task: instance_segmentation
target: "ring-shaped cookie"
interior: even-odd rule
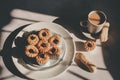
[[[25,47],[25,54],[29,57],[33,58],[37,56],[39,52],[39,50],[33,45],[29,45]]]
[[[41,40],[40,40],[37,45],[37,48],[43,53],[47,52],[49,50],[50,46],[51,45],[47,42],[49,41]]]
[[[89,40],[85,42],[84,45],[85,50],[90,51],[95,49],[96,45],[95,41],[93,40]]]
[[[36,56],[36,60],[38,64],[44,64],[48,62],[49,58],[50,57],[46,54],[41,53]]]
[[[50,30],[49,30],[45,28],[43,29],[41,29],[38,34],[39,38],[41,39],[48,40],[50,38],[51,34],[50,35]]]
[[[60,42],[61,39],[59,35],[56,34],[54,35],[51,37],[50,36],[49,43],[53,46],[58,46]]]
[[[37,35],[35,34],[30,34],[27,39],[27,42],[31,45],[36,45],[39,41],[39,39]]]
[[[48,52],[49,57],[52,58],[57,58],[60,54],[60,48],[58,47],[52,47]]]

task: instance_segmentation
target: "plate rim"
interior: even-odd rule
[[[32,26],[36,24],[41,24],[42,23],[47,24],[47,23],[51,24],[55,24],[56,26],[56,24],[60,26],[59,27],[67,33],[71,39],[72,45],[73,43],[73,49],[74,47],[73,51],[74,49],[72,59],[71,61],[73,61],[73,60],[75,53],[75,44],[73,39],[70,34],[70,32],[69,32],[62,26],[56,23],[50,22],[36,22],[38,23],[34,23],[25,27],[25,28],[21,30],[23,30],[27,27]],[[69,67],[69,65],[66,69],[57,75],[52,77],[48,77],[51,78],[53,78],[58,76],[62,73],[66,71]],[[14,61],[14,59],[12,55],[12,59],[14,63],[15,63]],[[16,35],[18,36],[21,31]],[[14,65],[16,66],[18,70],[19,70],[17,66],[16,65],[16,64]],[[24,72],[19,71],[22,73]],[[70,64],[71,65],[72,62]],[[28,75],[27,77],[29,77]],[[65,54],[66,54],[66,53],[65,52]]]

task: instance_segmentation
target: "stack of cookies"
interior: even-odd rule
[[[48,62],[50,58],[51,59],[58,58],[60,54],[60,50],[59,45],[61,41],[61,39],[60,35],[56,34],[52,34],[50,30],[46,28],[44,28],[38,31],[39,32],[33,33],[32,32],[26,37],[27,43],[27,44],[25,48],[25,55],[30,58],[35,58],[36,62],[40,64],[44,64]]]

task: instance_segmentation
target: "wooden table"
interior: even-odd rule
[[[94,51],[88,52],[87,52],[83,50],[82,51],[83,45],[81,44],[85,42],[85,40],[84,39],[76,37],[77,36],[73,33],[75,32],[71,30],[71,36],[72,36],[76,46],[76,52],[81,52],[85,54],[87,58],[95,64],[96,64],[97,68],[97,72],[93,73],[88,72],[77,66],[77,65],[74,61],[72,64],[68,69],[68,70],[56,77],[51,79],[52,80],[89,80],[87,79],[94,80],[113,80],[113,79],[105,64],[105,60],[106,58],[108,62],[109,60],[109,56],[108,51],[102,48],[102,44],[101,44],[99,39],[96,40],[97,47],[96,47]],[[47,15],[33,12],[28,11],[19,9],[14,9],[11,13],[12,18],[11,22],[3,27],[1,32],[0,33],[0,49],[4,48],[3,47],[3,45],[5,41],[9,34],[20,26],[22,26],[28,24],[39,22],[39,21],[52,22],[59,17]],[[4,64],[1,55],[0,58],[0,66],[2,67],[2,71],[0,75],[0,80],[26,80],[24,79],[23,79],[14,75],[6,68]],[[29,17],[30,16],[32,17]],[[107,56],[104,56],[105,55]]]

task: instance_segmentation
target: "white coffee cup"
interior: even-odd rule
[[[103,27],[106,22],[107,18],[104,12],[97,10],[93,10],[95,11],[91,11],[88,15],[88,17],[87,21],[81,21],[80,24],[82,26],[88,27],[87,28],[90,33],[97,33],[101,31]],[[86,22],[86,24],[83,23]]]

